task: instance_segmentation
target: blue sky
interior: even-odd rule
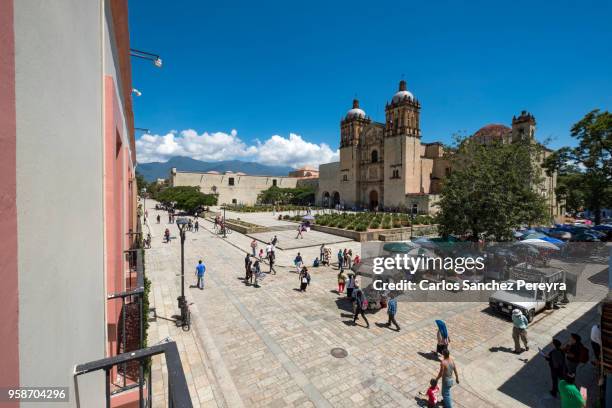
[[[551,138],[550,146],[556,148],[572,142],[568,128],[592,108],[610,109],[612,98],[612,2],[496,2],[352,1],[178,2],[134,0],[130,2],[131,47],[160,54],[165,62],[162,69],[133,58],[133,83],[143,94],[135,100],[136,125],[151,129],[152,136],[140,142],[141,161],[161,160],[177,153],[202,159],[217,160],[226,158],[299,164],[333,159],[339,143],[339,122],[356,94],[364,110],[375,120],[384,121],[384,109],[403,74],[409,89],[422,102],[421,121],[423,140],[449,142],[456,131],[470,134],[487,123],[509,123],[513,115],[526,108],[537,117],[539,139]]]

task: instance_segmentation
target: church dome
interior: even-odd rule
[[[477,132],[475,132],[472,138],[480,139],[482,138],[497,139],[501,140],[505,136],[511,132],[511,129],[507,126],[500,124],[489,124],[479,129]]]
[[[365,118],[366,114],[364,113],[366,112],[359,108],[354,108],[352,109],[351,109],[347,112],[346,117],[347,119],[355,117]]]
[[[353,101],[353,108],[348,111],[346,115],[346,119],[356,118],[360,118],[365,119],[366,115],[365,111],[359,108],[359,102],[356,98]]]
[[[412,93],[406,90],[404,91],[399,91],[395,94],[394,95],[392,99],[392,102],[395,103],[407,97],[410,99],[414,99],[414,97]]]
[[[414,97],[412,93],[407,90],[406,86],[406,82],[405,80],[401,80],[399,84],[399,88],[398,92],[395,93],[392,99],[392,103],[396,103],[404,99],[405,98],[414,99]]]

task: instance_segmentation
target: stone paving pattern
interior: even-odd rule
[[[591,308],[608,291],[602,286],[593,286],[593,302],[571,303],[565,308],[538,315],[529,330],[531,350],[518,356],[506,351],[513,347],[510,320],[486,312],[487,305],[480,303],[399,303],[397,319],[403,329],[399,332],[378,325],[386,322],[385,310],[369,314],[370,328],[351,325],[350,303],[335,293],[337,269],[333,267],[311,268],[312,281],[306,293],[297,292],[299,284],[292,262],[298,250],[278,250],[278,274],[265,276],[260,287],[246,286],[240,278],[244,276],[243,258],[252,239],[235,232],[224,239],[212,233],[212,224],[204,221],[199,233],[188,233],[185,248],[187,298],[191,302],[194,324],[191,331],[185,332],[175,327],[173,321],[160,318],[150,326],[149,344],[169,336],[178,343],[194,406],[217,407],[361,407],[393,407],[422,406],[422,398],[430,379],[437,374],[439,363],[430,356],[436,341],[435,319],[442,318],[447,322],[451,337],[450,350],[458,365],[460,381],[452,390],[456,407],[558,407],[558,401],[548,397],[549,377],[547,364],[537,353],[537,344],[544,348],[556,333],[565,342],[569,336],[568,326],[586,339],[597,314]],[[161,242],[162,232],[167,226],[178,239],[178,230],[175,224],[155,224],[154,202],[147,200],[154,247],[146,252],[146,271],[153,284],[152,307],[156,307],[158,315],[169,319],[178,312],[176,298],[180,292],[180,240],[175,238],[168,245]],[[164,364],[157,358],[153,367],[155,406],[163,406],[163,397],[167,387]],[[198,259],[203,259],[207,267],[204,291],[187,287],[195,283],[194,269]],[[579,384],[593,383],[594,371],[589,364],[579,370]],[[334,254],[344,246],[359,254],[359,242],[329,244]],[[298,249],[309,263],[318,254],[318,246]],[[329,354],[333,347],[343,347],[349,352],[346,358],[338,359]],[[260,214],[259,225],[277,222],[271,214]],[[602,265],[593,265],[593,271],[601,271]],[[252,223],[258,214],[249,214]]]

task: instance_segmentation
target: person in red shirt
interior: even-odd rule
[[[428,405],[426,405],[430,408],[436,407],[438,402],[437,395],[439,392],[439,388],[437,384],[437,380],[432,378],[430,381],[430,386],[427,391],[426,393],[428,400]]]

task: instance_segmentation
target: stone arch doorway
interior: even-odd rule
[[[378,191],[376,190],[372,190],[369,194],[369,204],[370,210],[377,210],[379,205],[379,198]]]
[[[332,205],[335,209],[336,206],[340,204],[340,195],[337,191],[333,193],[332,204]]]
[[[324,207],[328,207],[331,205],[330,196],[329,192],[325,191],[322,196],[322,206]]]

